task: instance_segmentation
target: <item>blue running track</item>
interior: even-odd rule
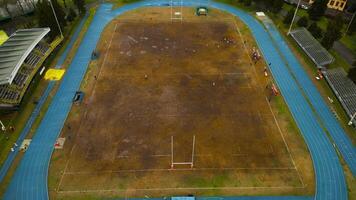
[[[312,105],[321,123],[327,130],[330,135],[338,148],[342,156],[352,172],[353,176],[356,176],[356,150],[347,134],[346,134],[341,126],[323,99],[316,87],[312,82],[306,72],[288,47],[284,39],[279,33],[273,24],[269,24],[267,23],[266,27],[270,33],[277,46],[278,44],[279,51],[285,59],[290,70],[300,86]]]
[[[214,2],[210,2],[209,6],[226,11],[241,18],[250,28],[267,62],[273,63],[270,69],[279,88],[302,134],[309,149],[313,162],[316,179],[316,193],[314,197],[234,197],[230,200],[283,200],[287,199],[296,200],[314,199],[319,200],[348,200],[348,195],[343,170],[336,152],[322,127],[327,125],[327,118],[323,119],[321,113],[312,111],[317,109],[311,107],[313,99],[307,100],[304,95],[306,88],[300,89],[305,86],[300,83],[305,79],[300,79],[292,69],[290,60],[296,59],[293,54],[289,54],[290,50],[285,46],[283,39],[278,40],[279,34],[274,28],[265,29],[257,20],[248,14],[231,6]],[[53,145],[63,126],[72,104],[71,100],[80,85],[88,66],[92,52],[95,48],[105,25],[118,15],[130,10],[145,6],[164,6],[170,3],[170,0],[146,0],[124,6],[112,11],[110,4],[104,4],[99,7],[91,25],[79,47],[78,52],[69,67],[56,94],[33,139],[30,147],[23,157],[5,194],[4,199],[9,200],[43,200],[48,199],[47,177],[49,164],[53,149]],[[185,6],[189,6],[208,3],[206,0],[184,0]],[[215,198],[200,198],[201,200],[216,199],[231,199],[227,198],[213,197]],[[304,73],[299,64],[296,71]],[[324,105],[323,99],[319,99]],[[312,84],[307,86],[312,88]]]
[[[33,111],[30,116],[28,120],[20,134],[19,138],[17,139],[16,144],[20,145],[26,137],[30,130],[34,122],[38,116],[43,105],[47,98],[49,94],[52,90],[54,86],[55,82],[50,81],[46,89],[39,100],[38,103]],[[69,51],[73,46],[73,45],[77,38],[88,16],[88,13],[81,21],[72,37],[65,50],[61,55],[57,63],[55,68],[61,68],[61,66],[64,62],[65,58],[66,58]],[[18,153],[18,147],[14,147],[15,151],[13,152],[9,152],[9,153],[0,170],[0,182],[1,184],[6,175],[13,161]]]

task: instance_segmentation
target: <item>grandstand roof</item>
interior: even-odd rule
[[[313,61],[317,66],[324,66],[333,62],[334,61],[334,57],[314,38],[308,30],[303,27],[295,29],[289,34],[295,39],[298,44]]]
[[[356,85],[352,80],[347,77],[347,74],[344,69],[340,67],[340,68],[331,69],[329,70],[323,71],[325,77],[331,87],[341,103],[347,113],[350,117],[356,113]],[[354,122],[356,123],[356,119]]]
[[[16,74],[26,58],[30,53],[33,49],[43,38],[50,30],[50,28],[34,28],[32,29],[20,29],[10,36],[8,40],[0,46],[0,85],[5,84],[11,84]]]

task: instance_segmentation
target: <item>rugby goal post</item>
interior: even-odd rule
[[[192,145],[192,149],[191,160],[186,162],[175,162],[174,159],[174,136],[171,136],[171,169],[174,169],[174,166],[177,165],[190,165],[191,169],[192,168],[194,167],[194,163],[195,147],[195,135],[193,135]]]
[[[183,20],[183,0],[172,0],[170,1],[171,15],[171,22],[175,21],[179,21],[182,22]]]

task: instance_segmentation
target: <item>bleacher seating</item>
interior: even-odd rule
[[[1,99],[6,102],[17,101],[19,99],[20,95],[19,91],[13,90],[11,89],[9,85],[4,85],[0,86],[0,99]]]
[[[334,57],[314,38],[308,30],[303,27],[295,29],[289,34],[294,38],[294,39],[297,43],[313,61],[318,67],[321,67],[329,64],[333,62],[334,61]]]
[[[50,48],[48,44],[44,42],[39,42],[41,43],[38,43],[35,49],[39,51],[42,55],[45,55],[46,53]]]
[[[19,29],[9,37],[9,39],[0,46],[0,69],[1,73],[0,80],[0,110],[14,110],[18,109],[20,104],[32,81],[40,69],[44,62],[56,47],[63,41],[63,37],[60,36],[48,43],[49,39],[45,36],[50,32],[50,28],[33,28],[29,29]]]
[[[23,87],[28,77],[28,75],[26,74],[24,74],[20,72],[18,73],[17,73],[13,81],[13,85],[14,84],[20,87],[21,88]]]
[[[43,60],[44,55],[50,50],[50,46],[44,42],[42,40],[26,58],[24,62],[18,71],[13,80],[11,85],[7,84],[3,85],[0,85],[0,104],[7,103],[16,103],[20,100],[23,93],[26,89],[29,83],[28,79],[32,79],[33,76],[36,72],[38,68],[38,63]]]
[[[347,76],[347,73],[341,68],[335,68],[337,69],[332,69],[323,71],[323,73],[328,83],[331,87],[341,103],[348,115],[351,116],[356,112],[356,86],[354,82],[350,80]]]
[[[32,52],[32,54],[31,52],[25,60],[25,63],[28,64],[28,65],[33,67],[36,66],[40,59],[40,56],[39,56]]]

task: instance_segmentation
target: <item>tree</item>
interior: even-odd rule
[[[270,5],[271,7],[270,11],[271,9],[271,11],[276,13],[280,11],[282,8],[284,4],[284,1],[282,0],[273,0]]]
[[[309,20],[307,16],[304,16],[302,17],[298,20],[297,25],[303,27],[307,27],[309,22]]]
[[[283,21],[284,24],[288,24],[292,22],[291,21],[293,20],[294,13],[294,9],[290,9],[285,17]]]
[[[40,27],[50,27],[51,31],[49,33],[49,38],[54,39],[58,34],[59,36],[60,32],[55,18],[53,14],[52,9],[48,1],[49,0],[39,0],[37,4],[35,13],[38,20],[38,23]],[[57,15],[58,20],[61,27],[62,28],[65,26],[64,13],[60,6],[58,5],[57,0],[52,0],[52,3],[55,11]]]
[[[57,0],[51,0],[53,7],[55,11],[56,15],[61,27],[64,27],[66,25],[65,14],[65,13],[63,9],[59,4]]]
[[[244,0],[244,5],[247,6],[251,6],[252,2],[252,0]]]
[[[343,27],[343,20],[341,16],[340,15],[331,20],[329,20],[326,32],[321,42],[321,43],[326,49],[330,49],[333,45],[334,42],[338,40],[342,37],[342,33],[341,31]]]
[[[311,7],[310,6],[309,12],[308,12],[311,19],[313,20],[317,20],[324,15],[325,11],[326,11],[327,7],[328,0],[315,0]]]
[[[86,10],[85,8],[85,4],[84,0],[74,0],[74,4],[75,4],[80,14],[84,14]]]
[[[356,67],[354,67],[350,69],[348,73],[348,77],[354,82],[356,83]]]
[[[323,33],[321,28],[318,26],[316,22],[314,22],[309,26],[308,30],[314,37],[318,39],[319,38],[321,38]]]
[[[5,11],[6,11],[10,18],[13,18],[13,14],[11,12],[9,8],[10,0],[0,0],[0,7],[4,7]]]
[[[68,13],[67,19],[70,23],[71,22],[75,19],[77,15],[73,8],[70,8],[69,11],[69,15]]]

